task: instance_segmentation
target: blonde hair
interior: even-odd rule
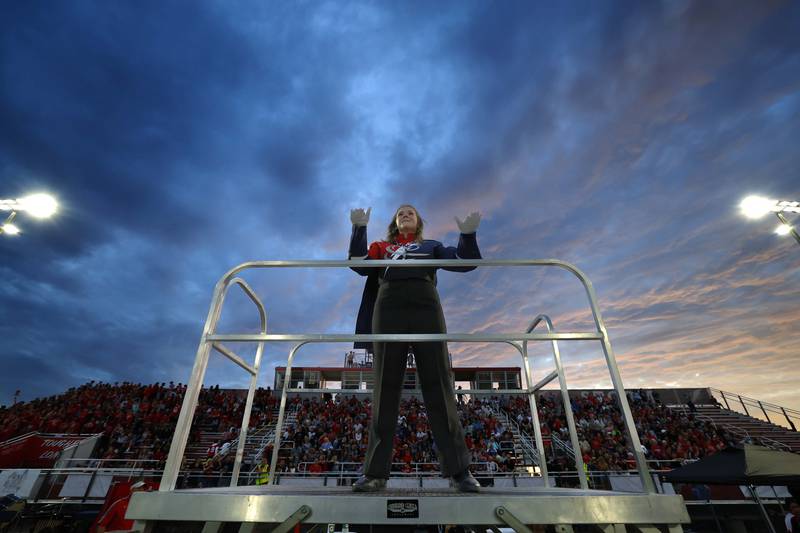
[[[391,242],[395,241],[400,233],[396,223],[397,215],[402,208],[409,207],[414,210],[417,217],[417,226],[415,234],[415,241],[419,243],[423,242],[423,230],[424,222],[417,209],[413,206],[409,204],[402,204],[397,208],[387,229],[387,241]]]

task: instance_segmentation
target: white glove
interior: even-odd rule
[[[353,225],[358,226],[365,226],[368,224],[371,210],[371,206],[365,212],[363,208],[351,209],[350,214],[350,218]]]
[[[475,233],[480,223],[481,217],[480,213],[474,212],[470,214],[462,221],[457,217],[455,217],[455,220],[461,233],[464,234],[468,234]]]

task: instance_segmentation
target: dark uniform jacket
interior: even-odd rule
[[[475,233],[460,235],[458,247],[448,247],[435,240],[424,240],[420,243],[400,235],[396,242],[376,241],[367,248],[367,226],[353,226],[350,244],[348,259],[384,259],[401,260],[424,259],[481,259]],[[363,292],[355,329],[356,334],[372,334],[372,318],[379,285],[389,281],[407,279],[424,279],[436,284],[436,267],[414,268],[368,268],[350,267],[357,273],[367,278]],[[355,342],[354,347],[372,351],[372,342]],[[446,267],[445,270],[464,272],[475,270],[474,266],[466,267]]]

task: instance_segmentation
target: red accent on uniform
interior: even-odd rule
[[[404,245],[416,241],[416,234],[410,234],[404,235],[399,233],[393,244],[386,241],[376,241],[371,244],[368,251],[368,258],[378,260],[387,259],[391,257],[387,250],[390,247],[394,248],[398,245]]]

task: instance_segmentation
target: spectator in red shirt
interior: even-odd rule
[[[103,513],[95,524],[96,529],[94,531],[97,533],[104,533],[116,531],[127,531],[133,528],[134,521],[126,519],[125,516],[131,497],[134,492],[149,490],[147,484],[143,481],[135,482],[131,487],[131,492],[115,500]]]

